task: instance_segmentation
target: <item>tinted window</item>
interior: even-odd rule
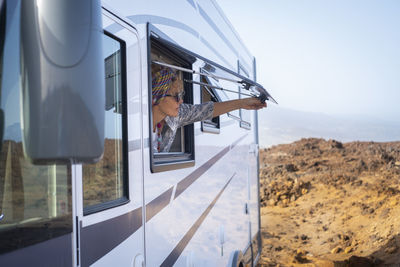
[[[11,10],[12,5],[8,5],[7,16],[8,37],[5,44],[4,61],[3,67],[0,71],[1,83],[1,111],[3,115],[2,125],[4,130],[0,154],[0,253],[9,251],[30,245],[72,232],[71,176],[70,167],[63,165],[32,165],[28,159],[24,157],[22,141],[23,131],[21,127],[21,99],[19,55],[19,9]]]
[[[204,132],[219,133],[220,131],[220,120],[219,116],[218,116],[209,120],[205,120],[201,122],[202,126],[202,131]],[[210,101],[217,102],[219,101],[217,96],[212,88],[207,86],[202,85],[201,88],[201,99],[202,103],[208,102]],[[211,85],[208,78],[204,76],[202,76],[201,81],[202,83]]]
[[[126,136],[126,91],[124,87],[124,71],[125,67],[123,61],[125,53],[125,43],[108,34],[103,34],[103,52],[105,68],[106,97],[105,116],[105,146],[103,158],[97,164],[87,164],[83,165],[83,197],[84,213],[86,214],[114,206],[127,201],[127,168],[126,164],[127,158],[127,152],[125,148]]]

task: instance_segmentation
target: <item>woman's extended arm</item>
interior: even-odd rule
[[[216,117],[220,115],[240,108],[250,110],[257,110],[267,106],[266,103],[262,103],[258,98],[243,98],[245,99],[240,99],[227,101],[223,102],[218,102],[214,103],[214,106],[213,117]]]

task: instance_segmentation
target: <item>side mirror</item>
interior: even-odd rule
[[[105,88],[104,63],[102,55],[102,33],[103,35],[100,0],[30,0],[21,2],[21,53],[23,144],[26,155],[35,163],[65,162],[86,163],[93,163],[100,159],[104,150],[104,128]]]

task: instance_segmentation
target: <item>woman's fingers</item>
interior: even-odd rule
[[[243,99],[245,104],[243,108],[252,110],[253,109],[257,110],[267,106],[266,103],[262,103],[258,98],[246,98],[248,99]]]

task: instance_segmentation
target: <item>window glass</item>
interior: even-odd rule
[[[224,80],[220,79],[218,83],[220,87],[227,89],[232,91],[239,92],[239,89],[237,85],[236,84],[229,81]],[[240,94],[231,92],[226,91],[222,91],[222,92],[220,95],[223,100],[224,101],[238,99]],[[228,112],[228,116],[234,119],[239,120],[240,120],[240,115],[239,110],[235,110]]]
[[[13,4],[7,6],[7,15],[8,35],[4,49],[3,67],[0,71],[1,83],[0,91],[1,103],[1,110],[4,120],[0,122],[4,127],[3,138],[1,143],[0,160],[0,253],[2,253],[30,245],[72,232],[71,177],[70,167],[65,165],[32,165],[28,159],[24,157],[22,141],[20,94],[21,90],[19,56],[20,49],[19,28],[19,7],[12,12]]]
[[[106,97],[105,116],[105,135],[104,154],[101,160],[95,164],[87,164],[83,165],[83,200],[84,210],[86,214],[91,212],[100,210],[112,206],[117,202],[123,201],[127,200],[127,192],[126,171],[124,167],[124,141],[125,137],[123,124],[126,120],[125,111],[125,101],[122,76],[123,70],[122,61],[124,50],[124,44],[105,33],[103,36],[103,50],[105,69]]]
[[[182,128],[177,129],[176,135],[170,149],[171,154],[173,152],[182,152],[182,154],[185,150],[185,146],[184,148],[185,143],[183,131],[184,131],[184,127],[180,127]]]
[[[251,120],[251,111],[249,110],[244,109],[240,109],[240,116],[241,120],[240,125],[241,127],[249,129],[251,126],[250,122]],[[239,74],[248,78],[249,78],[249,74],[248,73],[239,62],[238,67]],[[244,93],[248,93],[248,91],[240,87],[239,86],[239,91]],[[244,96],[240,95],[240,98],[245,98],[248,96]]]
[[[206,120],[202,121],[202,130],[206,132],[219,133],[220,125],[220,120],[219,116],[218,116],[208,120]],[[217,102],[219,101],[215,92],[213,88],[202,85],[201,86],[201,99],[202,103],[208,102],[210,101]],[[201,82],[206,84],[210,84],[209,82],[209,78],[205,77],[207,76],[202,76],[201,78]]]
[[[207,83],[211,84],[211,85],[224,88],[229,90],[231,91],[226,91],[218,90],[214,91],[215,95],[218,99],[218,100],[223,102],[226,101],[237,99],[239,98],[239,89],[236,83],[235,83],[221,79],[217,80],[212,78],[207,78]],[[228,116],[233,119],[240,121],[240,115],[239,110],[234,110],[232,111],[227,113]],[[218,76],[230,78],[232,77],[227,76],[225,72],[221,70],[215,68],[215,72],[210,74],[214,74]]]

